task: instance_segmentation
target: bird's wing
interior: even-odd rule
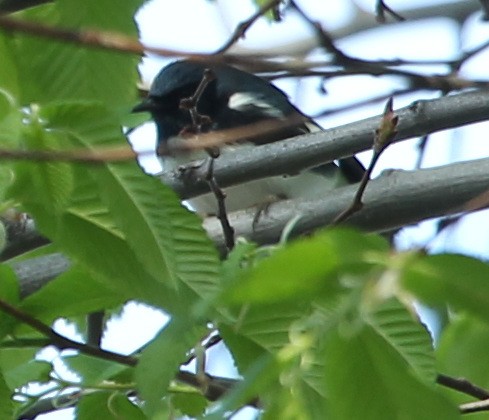
[[[228,107],[248,120],[240,122],[250,124],[254,122],[263,121],[267,119],[274,120],[284,120],[299,116],[302,121],[299,124],[279,129],[276,133],[249,139],[256,144],[264,144],[300,135],[322,131],[321,127],[311,119],[307,117],[287,101],[287,106],[284,108],[283,97],[277,97],[282,102],[277,104],[275,95],[272,101],[267,97],[254,92],[237,92],[229,97],[228,103]],[[357,183],[362,179],[365,169],[355,156],[338,160],[338,165],[342,174],[348,183]],[[319,172],[328,177],[335,168],[336,164],[325,164],[312,169],[316,172]],[[281,110],[285,108],[286,114]]]

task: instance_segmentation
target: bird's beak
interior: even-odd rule
[[[156,104],[152,98],[146,98],[144,101],[134,107],[132,110],[133,113],[142,112],[150,112],[156,108]]]

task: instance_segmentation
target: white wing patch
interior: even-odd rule
[[[228,102],[228,107],[237,111],[244,112],[249,110],[255,108],[257,112],[272,118],[283,118],[284,114],[279,110],[268,103],[261,97],[252,93],[246,92],[239,92],[230,96]]]
[[[322,128],[314,122],[311,120],[307,121],[304,124],[307,129],[309,133],[313,133],[317,132],[322,131]]]

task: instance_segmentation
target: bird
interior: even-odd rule
[[[182,105],[182,101],[195,95],[207,70],[212,76],[199,95],[196,106],[198,115],[203,116],[202,133],[250,126],[252,124],[269,121],[286,123],[272,132],[252,132],[239,142],[220,146],[220,154],[237,153],[247,148],[269,143],[303,134],[321,131],[321,127],[295,107],[284,92],[265,79],[227,64],[201,61],[178,60],[162,68],[153,81],[146,98],[133,108],[132,112],[149,112],[156,126],[157,135],[156,150],[164,170],[175,170],[191,162],[200,161],[209,156],[205,150],[172,154],[160,153],[170,142],[181,141],[195,125],[189,109]],[[310,200],[329,193],[337,186],[359,182],[365,171],[363,166],[354,156],[321,165],[298,174],[278,176],[251,181],[224,189],[227,212],[231,212],[257,206],[267,206],[275,201],[283,199],[297,199]],[[215,196],[209,193],[187,201],[194,211],[204,216],[216,214],[217,202]]]

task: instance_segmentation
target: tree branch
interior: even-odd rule
[[[473,384],[467,380],[463,378],[456,378],[452,377],[442,374],[438,374],[436,380],[438,384],[446,387],[466,394],[476,398],[480,400],[489,400],[489,391],[488,391]]]
[[[364,197],[364,208],[349,219],[351,224],[368,231],[385,231],[411,224],[430,218],[476,210],[465,206],[468,201],[489,190],[489,158],[467,162],[457,163],[441,167],[411,171],[395,171],[370,181]],[[260,244],[269,244],[277,241],[287,223],[298,214],[300,218],[294,226],[294,235],[310,231],[329,224],[337,215],[349,205],[358,187],[354,185],[334,190],[334,200],[329,196],[321,197],[318,201],[286,200],[271,204],[268,212],[262,215],[253,228],[257,208],[251,208],[228,214],[237,236],[244,236]],[[52,278],[68,269],[70,262],[59,253],[11,264],[20,279],[22,297],[32,293]],[[224,240],[220,224],[214,216],[204,220],[204,226],[210,236],[220,250],[225,250]]]
[[[214,174],[218,183],[222,187],[271,176],[290,174],[363,151],[371,148],[374,132],[382,118],[381,115],[316,133],[310,134],[251,148],[238,154],[224,154],[215,161]],[[427,134],[489,119],[489,90],[477,90],[430,100],[418,101],[395,112],[399,116],[398,134],[394,142],[400,141]],[[164,172],[159,175],[163,182],[176,191],[184,200],[209,191],[205,178],[205,168],[185,171],[184,180],[180,171]]]
[[[77,350],[82,353],[102,359],[120,363],[129,366],[135,366],[137,362],[137,358],[130,356],[126,356],[116,353],[108,351],[69,339],[58,333],[46,324],[33,317],[29,314],[11,305],[7,302],[0,299],[0,311],[1,311],[13,317],[19,321],[29,326],[49,339],[52,345],[61,350],[69,348]]]
[[[365,191],[363,209],[351,216],[348,223],[367,231],[387,231],[431,218],[462,213],[466,211],[465,205],[468,201],[489,190],[489,158],[467,162],[458,163],[436,168],[413,171],[395,171],[371,181]],[[301,216],[294,226],[294,235],[304,232],[308,232],[331,223],[338,214],[349,206],[358,187],[354,185],[334,190],[334,201],[329,195],[314,201],[304,201],[286,200],[271,204],[268,213],[262,216],[253,228],[253,221],[256,210],[254,208],[231,213],[229,217],[237,236],[243,236],[260,244],[268,244],[277,242],[286,224],[295,216]],[[222,249],[222,234],[215,218],[207,218],[204,222],[204,226],[215,243]]]

